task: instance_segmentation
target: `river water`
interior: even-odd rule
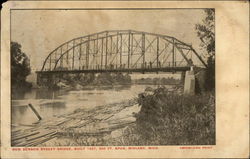
[[[105,86],[99,87],[91,86],[85,87],[80,90],[59,90],[37,89],[32,89],[31,91],[20,94],[16,93],[12,97],[12,105],[11,114],[12,124],[31,124],[38,121],[36,116],[28,106],[29,103],[31,103],[39,113],[43,119],[47,119],[55,115],[60,115],[72,112],[78,108],[82,108],[87,110],[93,108],[97,106],[109,104],[137,97],[139,93],[143,92],[147,87],[155,88],[159,86],[153,85],[118,85],[116,86]],[[166,87],[171,87],[170,85]]]

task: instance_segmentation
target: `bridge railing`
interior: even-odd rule
[[[155,63],[148,62],[142,63],[137,63],[133,65],[123,64],[112,64],[106,65],[94,64],[87,66],[89,67],[83,66],[81,66],[77,68],[71,69],[73,68],[61,68],[59,67],[54,70],[46,70],[45,68],[45,71],[60,71],[60,70],[64,71],[69,70],[69,71],[76,70],[122,70],[127,69],[131,70],[136,69],[148,69],[165,68],[173,68],[184,67],[188,67],[187,63],[186,63],[182,61],[178,61],[174,62],[163,62],[165,63],[158,62],[158,65],[155,61]]]

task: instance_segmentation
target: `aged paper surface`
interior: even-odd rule
[[[152,1],[134,2],[130,1],[110,2],[54,1],[30,2],[11,1],[3,4],[1,30],[1,158],[8,158],[230,158],[247,158],[249,154],[249,3],[245,1],[223,1],[217,2],[211,1],[201,2],[193,1],[182,2]],[[209,55],[215,59],[215,95],[203,93],[193,96],[194,90],[193,81],[208,64],[206,59]],[[207,28],[211,30],[207,39],[201,35],[197,35],[197,28],[202,33],[203,28],[195,24],[207,24]],[[215,45],[205,48],[214,55],[206,54],[200,43],[208,43],[210,39],[215,39]],[[24,88],[32,87],[30,90],[20,91],[20,84]],[[213,106],[216,111],[210,110],[206,106]],[[176,102],[171,107],[167,107],[172,101]],[[182,96],[183,91],[188,96]],[[213,15],[206,19],[206,15]],[[154,101],[159,102],[154,105]]]

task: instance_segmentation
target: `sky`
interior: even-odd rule
[[[128,30],[128,29],[148,32],[172,36],[186,43],[191,44],[198,53],[202,53],[202,50],[200,46],[200,41],[195,30],[195,24],[201,23],[205,15],[202,9],[168,9],[164,10],[11,10],[11,41],[19,42],[22,46],[22,51],[26,53],[30,59],[32,71],[41,69],[44,60],[48,54],[61,44],[74,38],[106,30]]]

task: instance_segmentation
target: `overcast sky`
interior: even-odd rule
[[[11,15],[11,40],[20,43],[22,46],[22,50],[31,58],[31,66],[33,70],[40,70],[44,60],[49,53],[61,44],[74,38],[85,35],[106,30],[129,30],[127,29],[163,34],[172,36],[182,41],[193,45],[194,49],[198,52],[202,52],[199,45],[200,41],[195,30],[195,24],[200,23],[205,15],[202,9],[169,9],[167,10],[12,10]]]

